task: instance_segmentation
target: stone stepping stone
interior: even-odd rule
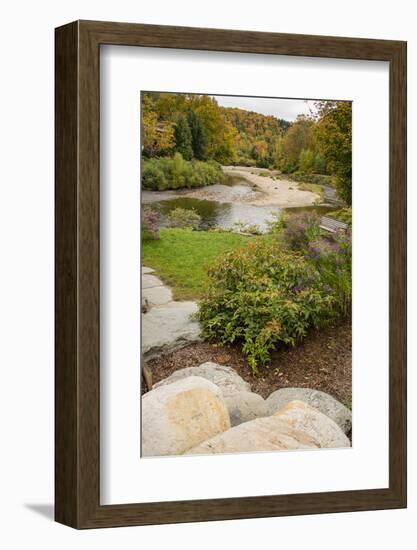
[[[197,304],[192,301],[177,302],[173,301],[164,305],[152,307],[149,312],[142,316],[142,354],[148,358],[177,349],[192,342],[200,341],[200,328],[198,322],[189,317],[196,312],[198,308]]]
[[[155,271],[151,268],[144,266],[142,266],[142,275],[147,274],[155,273],[153,272]]]
[[[161,280],[155,276],[150,274],[144,274],[146,275],[142,275],[142,289],[145,289],[154,287],[159,286],[163,286],[163,284]]]
[[[333,420],[342,429],[345,434],[349,433],[352,427],[352,412],[345,406],[330,395],[324,392],[317,390],[305,388],[283,388],[274,392],[266,399],[266,403],[269,416],[273,414],[284,407],[290,402],[294,400],[299,400],[318,410]]]
[[[150,306],[157,306],[166,304],[172,301],[173,299],[172,293],[171,289],[165,286],[154,286],[156,287],[144,288],[142,292],[142,298],[146,299]]]

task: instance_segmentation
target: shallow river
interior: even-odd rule
[[[258,206],[244,203],[244,199],[255,194],[251,187],[240,182],[233,185],[225,185],[217,184],[203,188],[203,193],[209,196],[203,199],[185,196],[189,191],[174,191],[156,192],[142,191],[142,203],[152,203],[152,207],[160,211],[161,215],[161,226],[168,226],[167,215],[172,210],[179,207],[187,209],[194,209],[200,216],[202,220],[200,229],[204,230],[215,227],[227,229],[233,228],[238,222],[247,225],[257,225],[262,232],[267,230],[269,221],[276,219],[276,215],[285,212],[293,213],[303,211],[314,211],[322,215],[335,208],[330,206],[313,206],[293,208],[280,208],[276,206]]]

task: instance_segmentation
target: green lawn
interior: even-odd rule
[[[206,269],[219,256],[229,251],[242,246],[252,237],[245,236],[233,233],[219,232],[193,231],[184,229],[162,228],[160,232],[160,240],[145,240],[142,245],[142,265],[153,268],[161,279],[172,288],[175,300],[198,299],[202,294],[206,279]]]

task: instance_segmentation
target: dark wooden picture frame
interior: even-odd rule
[[[55,521],[77,528],[91,528],[339,512],[401,508],[406,507],[406,42],[162,26],[86,21],[77,21],[56,29],[56,166],[56,257],[55,478]],[[389,488],[318,493],[116,505],[100,505],[100,454],[99,257],[99,129],[99,66],[100,46],[105,44],[347,59],[389,61],[390,100],[389,201]]]

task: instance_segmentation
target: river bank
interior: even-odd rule
[[[233,166],[222,166],[223,170],[226,175],[233,177],[241,177],[247,180],[251,185],[255,187],[256,193],[248,202],[255,206],[275,206],[283,208],[299,207],[314,206],[320,199],[320,195],[312,192],[299,189],[297,183],[293,181],[282,179],[277,180],[273,178],[276,172],[265,169],[259,169],[255,170],[247,167]]]
[[[255,169],[237,166],[223,166],[223,172],[230,177],[241,181],[236,185],[228,185],[216,184],[195,189],[188,189],[161,191],[142,191],[142,204],[146,204],[179,198],[188,198],[211,201],[243,204],[253,206],[271,206],[285,208],[307,207],[315,205],[320,198],[318,194],[298,189],[297,183],[289,180],[273,180],[274,171]],[[268,174],[263,176],[259,174]]]

